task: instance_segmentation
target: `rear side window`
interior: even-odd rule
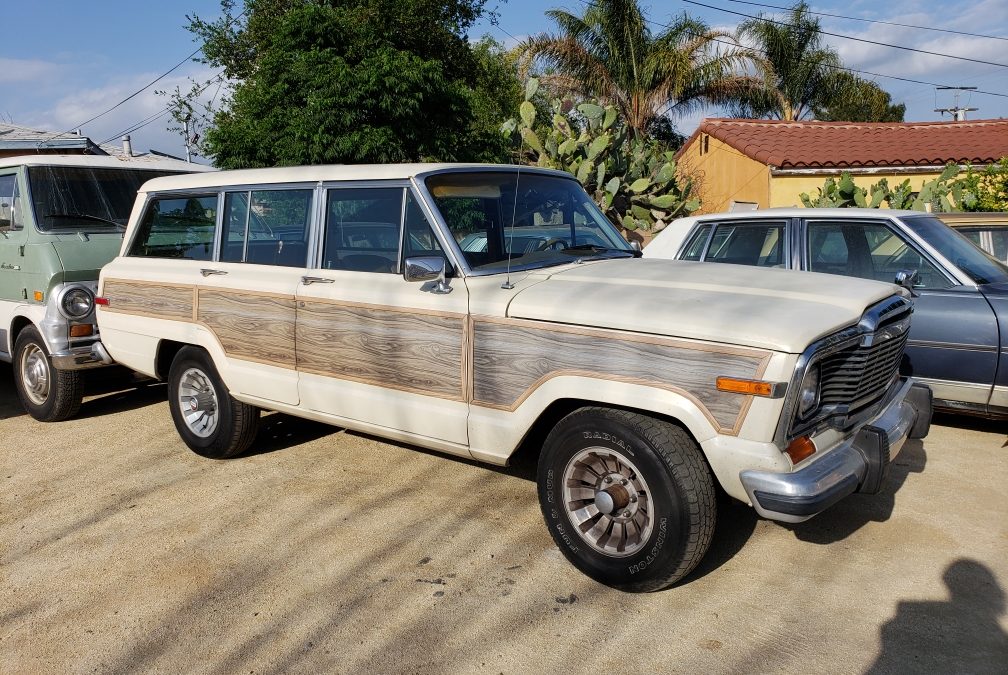
[[[784,242],[785,225],[781,221],[771,223],[724,223],[717,226],[713,235],[705,260],[712,262],[717,262],[766,267],[782,267],[786,265]]]
[[[194,195],[154,198],[149,204],[127,255],[140,257],[171,258],[194,260],[212,260],[218,199],[216,195]]]
[[[285,190],[257,190],[226,193],[225,199],[223,229],[221,243],[221,261],[283,266],[306,267],[307,261],[309,230],[313,189],[289,189]]]

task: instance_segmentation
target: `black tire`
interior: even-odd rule
[[[665,421],[618,409],[594,407],[578,409],[560,421],[547,436],[538,465],[538,491],[545,522],[558,547],[575,567],[597,581],[627,592],[646,592],[664,589],[683,578],[699,563],[711,543],[716,519],[716,502],[713,478],[697,444],[683,428]],[[650,530],[642,525],[650,520]],[[569,501],[563,492],[569,488]],[[628,486],[620,491],[619,483]]]
[[[54,369],[48,348],[35,327],[29,325],[19,333],[15,342],[13,360],[13,374],[18,395],[26,411],[38,421],[51,422],[66,420],[79,412],[83,396],[81,374],[76,371]]]
[[[234,399],[220,377],[208,354],[200,348],[188,346],[179,351],[172,362],[169,373],[169,405],[175,426],[183,441],[197,454],[214,459],[227,459],[244,453],[255,439],[259,420],[259,408]],[[192,408],[183,411],[183,398],[192,402]],[[198,400],[200,395],[206,396],[205,403]],[[192,414],[193,419],[187,420],[186,413]]]

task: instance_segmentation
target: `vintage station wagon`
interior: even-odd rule
[[[926,435],[931,415],[930,391],[897,373],[912,312],[906,292],[893,285],[804,273],[642,260],[569,174],[526,167],[476,165],[306,166],[153,179],[141,188],[119,257],[103,269],[97,303],[103,345],[114,360],[168,383],[171,414],[182,440],[196,453],[220,459],[240,454],[253,443],[260,409],[276,410],[495,464],[504,464],[523,445],[539,452],[538,493],[549,531],[572,564],[599,581],[632,591],[660,589],[688,575],[710,545],[716,516],[715,485],[770,518],[797,523],[856,491],[875,493],[905,440]]]

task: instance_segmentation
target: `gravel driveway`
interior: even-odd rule
[[[541,520],[529,463],[504,471],[277,414],[267,414],[252,454],[229,462],[202,459],[184,448],[171,423],[163,384],[136,387],[123,378],[107,376],[94,385],[78,419],[56,424],[39,424],[20,411],[8,366],[0,363],[0,500],[0,673],[161,671],[223,673],[242,672],[663,672],[696,673],[781,672],[1008,672],[1008,440],[1004,424],[940,417],[927,440],[906,445],[882,495],[853,497],[809,522],[791,527],[758,519],[750,508],[722,498],[714,545],[698,569],[676,588],[655,594],[627,595],[594,583],[571,567],[553,544]]]

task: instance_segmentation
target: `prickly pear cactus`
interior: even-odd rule
[[[699,199],[691,198],[692,181],[677,179],[674,153],[665,150],[656,142],[633,139],[613,106],[603,106],[591,101],[575,105],[568,99],[553,99],[548,106],[553,118],[547,121],[536,119],[539,115],[532,100],[538,89],[538,80],[530,79],[526,87],[525,101],[521,104],[518,117],[510,119],[502,125],[502,132],[520,140],[522,160],[542,167],[563,170],[572,173],[610,219],[628,231],[640,230],[658,232],[674,218],[687,215],[700,207]]]
[[[890,209],[907,209],[919,211],[947,212],[972,208],[977,199],[965,180],[956,178],[959,171],[956,165],[948,164],[939,177],[922,183],[920,190],[912,191],[910,179],[906,179],[891,189],[885,177],[866,189],[856,186],[848,172],[843,172],[839,179],[832,177],[827,178],[822,188],[817,188],[818,195],[813,199],[808,193],[801,193],[799,197],[804,205],[811,208],[845,207],[878,208],[884,204]]]

